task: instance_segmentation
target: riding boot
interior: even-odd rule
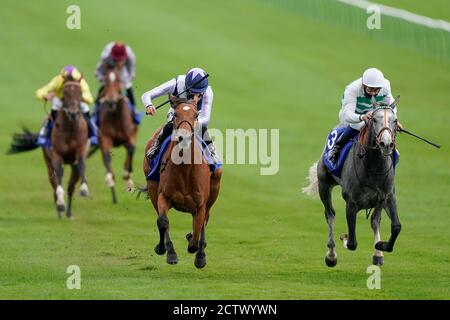
[[[217,156],[216,150],[211,138],[210,137],[206,126],[203,126],[202,129],[202,136],[205,143],[207,147],[210,157],[210,159],[215,163],[213,164],[218,164],[222,161],[221,160],[218,155]]]
[[[151,147],[147,152],[147,157],[149,160],[154,158],[159,152],[160,147],[166,138],[172,133],[173,129],[173,123],[171,122],[167,122],[163,129],[161,131],[158,137],[154,143]]]
[[[88,125],[88,134],[90,141],[92,145],[98,145],[98,142],[97,129],[95,125],[91,120],[89,113],[90,112],[84,112],[83,115]]]
[[[334,164],[336,164],[336,163],[339,158],[340,152],[343,147],[344,147],[348,140],[353,138],[359,134],[358,130],[354,129],[350,126],[348,126],[335,143],[331,150],[328,152],[327,156],[328,160]]]
[[[51,132],[53,125],[54,122],[56,118],[57,110],[51,110],[50,116],[45,119],[43,124],[39,132],[38,139],[37,137],[36,143],[37,145],[44,146],[49,143],[51,136]]]
[[[133,89],[132,87],[126,89],[126,95],[130,103],[131,111],[134,123],[136,124],[140,124],[142,116],[136,109],[135,106],[135,101]]]

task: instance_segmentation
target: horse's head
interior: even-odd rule
[[[396,115],[393,110],[398,103],[397,99],[392,105],[377,104],[372,114],[371,120],[369,124],[369,128],[375,140],[375,146],[380,149],[381,153],[385,156],[391,155],[394,150],[395,146],[395,142],[397,127],[397,119]]]
[[[175,108],[174,115],[173,119],[174,129],[176,129],[174,140],[178,142],[182,142],[189,145],[194,134],[195,127],[198,116],[198,112],[196,106],[192,101],[184,99],[180,99],[175,102]]]
[[[63,89],[63,109],[66,115],[68,116],[69,120],[74,121],[78,119],[81,114],[81,110],[82,92],[80,83],[77,81],[65,81]]]
[[[116,68],[111,68],[107,71],[106,75],[100,101],[101,104],[105,104],[109,111],[115,111],[117,107],[118,102],[122,97],[121,90],[121,86],[120,75]]]

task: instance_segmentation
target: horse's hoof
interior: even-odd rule
[[[392,248],[388,248],[388,242],[386,241],[380,241],[375,244],[375,249],[380,250],[378,251],[392,252]]]
[[[89,197],[90,195],[89,191],[85,190],[80,190],[79,195],[82,197]]]
[[[382,256],[375,256],[375,254],[372,258],[372,263],[373,265],[382,266],[384,263],[384,257]]]
[[[58,216],[60,216],[66,211],[65,206],[64,204],[60,204],[56,206],[56,211],[57,209]]]
[[[192,233],[188,233],[186,236],[187,241],[190,241],[192,237]]]
[[[161,246],[158,244],[156,245],[154,250],[156,254],[161,255],[165,254],[166,252],[166,247],[163,245]]]
[[[178,263],[178,258],[176,253],[172,253],[174,254],[167,254],[167,263],[173,265]]]
[[[347,242],[347,249],[351,250],[352,251],[356,250],[357,246],[357,242],[351,243],[352,242]]]
[[[197,252],[199,248],[198,246],[188,246],[187,251],[192,254]]]
[[[206,263],[206,256],[203,252],[203,254],[197,253],[195,258],[194,263],[195,266],[200,269],[205,267]]]
[[[337,258],[336,256],[332,258],[327,255],[326,254],[325,261],[326,265],[329,267],[335,267],[337,263]]]

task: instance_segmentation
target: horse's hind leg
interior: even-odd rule
[[[331,183],[331,178],[327,172],[323,170],[318,170],[319,186],[319,194],[322,202],[325,208],[325,216],[329,229],[329,234],[327,246],[328,250],[325,258],[325,262],[328,267],[334,267],[337,263],[337,253],[335,249],[334,233],[334,229],[335,211],[332,204],[332,190],[333,186]]]
[[[398,217],[396,203],[395,195],[390,196],[386,201],[385,209],[388,215],[391,220],[391,234],[390,238],[387,242],[385,241],[379,241],[375,246],[376,249],[382,251],[392,252],[395,242],[401,230],[401,225]]]
[[[80,177],[79,167],[75,164],[72,165],[71,175],[68,186],[68,206],[67,210],[66,215],[68,218],[73,219],[72,208],[72,203],[73,195],[75,188],[75,186]]]
[[[380,233],[380,229],[379,231],[380,226],[382,207],[376,207],[371,217],[371,226],[373,230],[374,233],[375,245],[381,240]],[[374,255],[373,255],[372,259],[372,263],[375,265],[382,265],[384,264],[384,260],[383,253],[379,250],[375,249]]]
[[[134,183],[132,179],[132,166],[133,156],[135,152],[135,146],[133,143],[129,143],[131,144],[126,145],[127,153],[127,155],[124,167],[124,172],[123,179],[126,180],[127,185],[127,189],[128,191],[132,191],[134,187]]]

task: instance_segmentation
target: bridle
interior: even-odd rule
[[[78,110],[76,111],[78,112],[70,112],[67,107],[67,104],[65,103],[65,99],[63,99],[63,104],[62,109],[64,112],[64,113],[68,120],[72,122],[77,120],[81,113],[82,113],[80,105],[81,101],[80,101]],[[80,83],[77,81],[68,81],[64,83],[64,88],[71,86],[81,87]],[[75,115],[75,118],[73,118],[73,115]]]
[[[189,126],[191,130],[191,137],[194,136],[195,131],[194,126],[195,125],[191,124],[188,120],[184,120],[180,121],[175,128],[175,130],[178,130],[183,123],[187,123]],[[183,103],[188,104],[195,107],[192,103],[187,102],[183,102]],[[195,120],[193,121],[197,120],[198,116],[198,111],[195,116]],[[174,113],[174,120],[176,117],[176,113]],[[175,125],[175,120],[174,123]]]
[[[381,138],[382,132],[387,131],[390,135],[395,148],[396,139],[396,135],[390,127],[388,127],[387,122],[387,111],[389,110],[393,112],[393,109],[389,106],[380,106],[376,108],[375,108],[372,114],[376,113],[378,111],[383,110],[384,112],[384,118],[383,116],[384,125],[382,129],[376,134],[376,140],[375,138],[376,145],[379,149],[380,148]],[[373,118],[370,120],[373,121]],[[373,125],[370,126],[373,128]]]

